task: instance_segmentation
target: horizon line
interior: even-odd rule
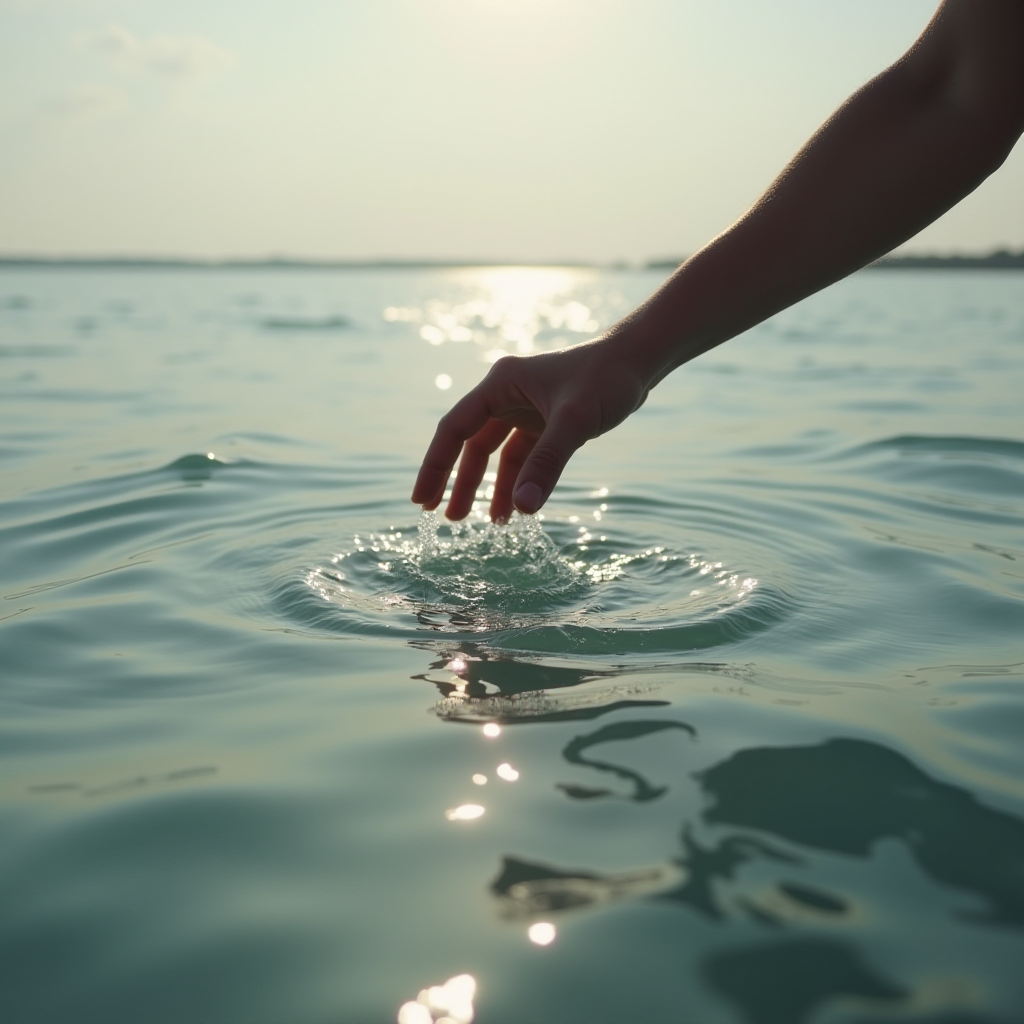
[[[322,269],[326,270],[385,269],[433,269],[523,267],[630,271],[673,270],[684,262],[689,256],[652,258],[645,261],[560,259],[548,260],[410,257],[373,257],[369,258],[311,257],[279,255],[240,257],[224,257],[106,254],[48,254],[0,253],[0,269],[197,269],[220,270],[245,269]],[[866,269],[929,269],[933,268],[1024,269],[1024,248],[1017,252],[1002,247],[983,253],[890,253],[867,265]]]

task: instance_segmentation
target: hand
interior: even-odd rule
[[[461,459],[446,516],[454,521],[464,518],[471,509],[491,454],[503,445],[489,514],[494,521],[505,522],[514,508],[531,515],[544,505],[572,454],[587,441],[616,426],[643,403],[650,388],[619,346],[606,337],[562,350],[525,357],[505,356],[493,365],[486,377],[441,419],[417,477],[411,500],[433,511],[441,502],[449,476],[461,452]]]

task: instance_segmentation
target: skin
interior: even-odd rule
[[[684,263],[650,299],[600,337],[566,349],[526,357],[506,356],[441,419],[417,477],[411,500],[431,511],[439,506],[455,462],[461,457],[446,516],[455,521],[468,515],[492,454],[501,448],[490,516],[505,522],[514,508],[529,515],[543,506],[575,450],[617,425],[643,404],[652,387],[674,369],[891,251],[955,205],[1001,165],[1024,129],[1024,0],[945,0],[907,54],[857,91],[823,124],[752,207],[729,228]]]

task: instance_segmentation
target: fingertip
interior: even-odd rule
[[[418,505],[425,511],[431,511],[435,509],[440,502],[440,497],[435,496],[431,497],[429,491],[424,487],[417,485],[414,489],[410,499],[412,503]]]
[[[425,466],[421,470],[414,485],[411,498],[413,503],[422,505],[428,511],[435,510],[442,500],[450,472],[444,472]]]
[[[537,512],[544,502],[544,496],[539,486],[532,482],[527,482],[520,485],[513,494],[513,502],[516,508],[523,514],[533,514]]]
[[[467,500],[466,496],[453,490],[444,513],[445,518],[451,521],[458,521],[463,519],[472,509],[473,498],[472,496]]]
[[[411,497],[412,504],[419,505],[422,510],[427,512],[434,511],[438,506],[443,498],[443,489],[433,488],[429,488],[424,484],[418,482],[414,487]]]

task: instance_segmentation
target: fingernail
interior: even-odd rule
[[[514,503],[517,509],[526,514],[531,514],[537,511],[542,503],[544,497],[539,487],[533,483],[523,483],[516,491],[514,495]]]

